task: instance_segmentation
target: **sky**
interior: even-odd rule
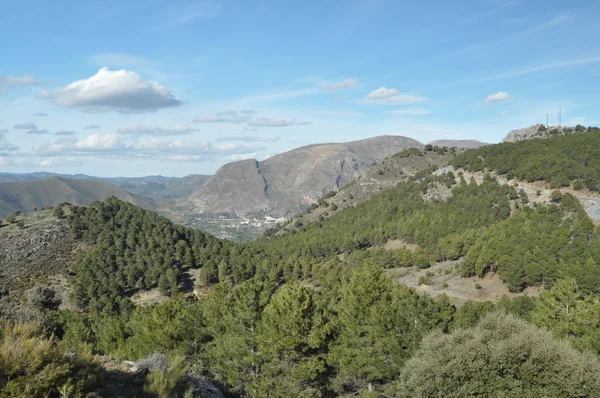
[[[438,139],[474,139],[491,143],[500,141],[510,130],[545,121],[547,113],[553,125],[561,108],[563,125],[600,125],[600,42],[599,38],[600,2],[593,0],[554,1],[500,0],[457,1],[343,0],[154,0],[18,1],[0,0],[0,167],[0,172],[29,172],[82,173],[98,176],[120,176],[212,174],[224,163],[249,158],[261,160],[300,146],[325,142],[344,142],[382,135],[404,135],[425,143]]]

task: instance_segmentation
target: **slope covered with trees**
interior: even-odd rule
[[[38,286],[26,294],[27,311],[10,319],[35,326],[35,332],[4,327],[0,339],[0,396],[18,395],[27,385],[38,386],[29,396],[58,396],[68,389],[74,394],[94,391],[110,395],[116,388],[121,396],[200,396],[198,380],[212,379],[228,396],[474,396],[502,394],[509,396],[596,396],[600,377],[600,279],[600,233],[573,195],[562,195],[550,203],[529,203],[527,195],[488,176],[480,184],[449,173],[436,175],[426,171],[324,220],[296,226],[288,232],[241,244],[220,240],[199,231],[176,225],[158,215],[114,198],[86,206],[57,210],[55,215],[65,219],[72,240],[90,248],[71,266],[69,280],[76,307],[62,307],[52,288]],[[428,268],[434,261],[457,260],[460,274],[474,278],[497,272],[513,292],[535,284],[543,290],[538,297],[504,298],[496,302],[473,302],[456,309],[445,295],[434,298],[394,282],[383,269],[405,267]],[[11,367],[12,357],[5,355],[17,340],[29,345],[31,361],[39,365],[27,369]],[[137,374],[105,373],[97,363],[103,356],[136,362]],[[133,306],[132,294],[157,288],[170,299],[150,306]],[[179,291],[189,269],[197,269],[204,288],[198,298]],[[596,139],[592,132],[554,139]],[[389,250],[383,246],[391,240],[404,242],[404,248]],[[481,152],[474,157],[466,152],[463,159],[487,159]],[[579,160],[573,151],[564,155]],[[526,140],[513,146],[530,146]],[[40,353],[32,346],[47,347]]]
[[[486,169],[493,170],[510,178],[517,178],[531,182],[536,181],[545,181],[557,188],[572,185],[576,189],[586,188],[592,191],[600,192],[600,128],[588,127],[585,133],[574,134],[544,139],[532,139],[515,143],[504,143],[468,150],[456,156],[452,162],[455,167],[475,172]]]

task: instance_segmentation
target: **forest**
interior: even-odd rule
[[[548,203],[529,202],[526,192],[498,183],[488,174],[481,184],[449,172],[438,176],[427,171],[325,219],[241,244],[220,240],[206,233],[177,225],[159,215],[113,198],[87,206],[61,206],[54,215],[67,223],[71,236],[88,249],[70,269],[69,283],[74,306],[66,309],[54,288],[39,285],[27,292],[25,312],[18,318],[2,320],[0,331],[0,397],[142,396],[157,397],[199,397],[198,381],[210,380],[227,396],[379,397],[469,397],[482,396],[541,397],[600,397],[600,227],[593,224],[574,195],[564,194]],[[472,171],[491,170],[514,177],[564,186],[580,181],[587,189],[598,188],[600,146],[598,130],[566,136],[495,145],[457,153],[452,165]],[[389,269],[427,269],[437,262],[455,260],[461,277],[480,278],[496,273],[513,293],[535,285],[541,291],[538,297],[523,296],[456,305],[445,295],[432,297],[396,282],[385,272]],[[149,306],[134,305],[133,295],[153,289],[169,299]],[[197,270],[203,294],[195,295],[182,288],[190,270]],[[106,362],[133,361],[142,371],[132,374],[107,367]],[[389,241],[401,241],[415,248],[385,248]],[[408,151],[400,156],[420,156],[422,152]]]
[[[600,192],[600,128],[579,126],[579,130],[575,131],[571,134],[545,139],[532,139],[514,143],[506,143],[484,146],[477,149],[471,149],[457,155],[452,161],[453,167],[462,168],[474,172],[486,169],[495,171],[499,174],[505,175],[509,179],[516,178],[530,182],[539,181],[544,181],[550,184],[552,188],[556,188],[572,186],[576,191],[585,188],[591,191]]]

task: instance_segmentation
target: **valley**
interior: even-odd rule
[[[100,194],[88,188],[89,181],[50,177],[55,187],[64,185],[89,196],[42,210],[13,213],[0,224],[0,318],[39,326],[40,333],[56,332],[56,347],[93,350],[89,366],[103,382],[82,387],[110,395],[120,383],[128,383],[127,396],[137,396],[154,374],[165,374],[174,361],[161,370],[143,371],[146,361],[173,361],[177,354],[187,376],[176,376],[180,386],[206,382],[215,393],[268,396],[274,380],[288,391],[297,391],[283,367],[317,363],[311,375],[293,373],[303,386],[326,396],[349,395],[370,387],[380,395],[401,394],[405,388],[397,384],[434,337],[448,338],[496,322],[530,329],[532,339],[562,346],[566,353],[589,364],[595,352],[600,321],[598,265],[600,261],[600,226],[596,219],[600,202],[593,173],[562,166],[551,174],[535,168],[540,156],[570,158],[573,147],[593,145],[600,135],[595,131],[531,141],[466,148],[430,146],[407,147],[353,171],[355,178],[341,186],[340,168],[322,179],[320,194],[309,207],[290,199],[287,216],[275,217],[267,210],[248,185],[244,199],[230,206],[250,205],[253,211],[215,212],[200,208],[188,198],[154,199],[138,197],[127,192],[88,204],[76,204]],[[274,178],[253,161],[227,166],[239,171],[218,174],[204,184],[233,187],[237,178]],[[566,291],[575,315],[567,326],[549,309],[561,304]],[[73,377],[82,378],[84,371],[69,361]],[[595,153],[587,152],[585,164],[594,168]],[[394,370],[382,365],[390,360],[402,364]],[[364,375],[365,366],[374,366],[373,376]],[[383,344],[375,351],[365,351],[365,346]],[[536,169],[542,173],[540,179],[531,179]],[[248,366],[254,366],[255,374],[247,375]],[[340,381],[351,374],[354,382]],[[542,144],[546,151],[530,150]],[[21,333],[9,328],[3,333]]]

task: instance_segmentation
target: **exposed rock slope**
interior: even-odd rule
[[[560,135],[566,135],[574,133],[584,132],[586,129],[582,126],[570,127],[560,126],[562,127],[554,126],[546,126],[541,124],[537,124],[524,128],[512,130],[501,142],[515,142],[535,138],[548,138]]]
[[[382,159],[409,147],[422,148],[423,144],[410,138],[399,136],[383,136],[347,143],[334,143],[305,146],[270,158],[260,163],[253,159],[230,163],[222,167],[200,188],[189,197],[196,210],[215,213],[240,213],[267,212],[273,216],[283,216],[292,214],[301,210],[314,202],[325,193],[338,188],[354,180],[366,169]]]

